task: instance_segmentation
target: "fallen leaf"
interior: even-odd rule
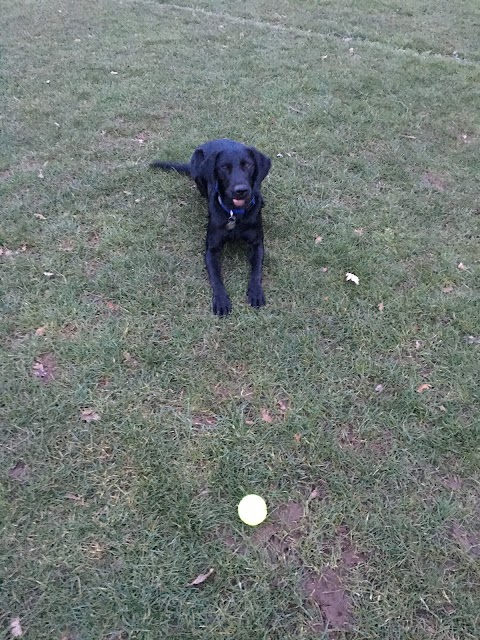
[[[384,309],[384,304],[385,303],[381,302],[377,305],[379,310],[382,313]]]
[[[360,236],[364,234],[364,229],[362,228],[353,229],[355,234]]]
[[[98,413],[96,413],[94,409],[90,408],[86,408],[81,410],[81,419],[86,422],[89,423],[93,421],[99,421],[100,417]]]
[[[254,423],[254,421],[249,419],[247,419],[246,421],[245,419],[245,424],[249,425],[253,425]]]
[[[417,391],[419,393],[422,393],[432,387],[432,385],[427,383],[424,383],[418,386]]]
[[[188,587],[195,586],[202,584],[216,571],[212,568],[210,568],[207,573],[198,575],[192,582],[187,585]]]
[[[350,55],[354,55],[354,51],[353,47],[350,47],[349,50]]]
[[[315,245],[317,245],[321,243],[322,243],[323,239],[323,237],[321,236],[317,236],[315,239]]]
[[[445,406],[444,405],[440,405],[439,408],[440,411],[442,412],[446,412],[447,410]]]
[[[328,57],[328,55],[323,55],[322,57],[321,55],[321,60],[326,60]]]
[[[46,327],[40,327],[35,330],[35,335],[38,336],[44,336],[46,332]]]
[[[39,213],[35,213],[34,216],[36,218],[40,220],[46,220],[46,218],[43,214]]]
[[[70,493],[66,493],[65,495],[65,499],[80,502],[83,504],[84,504],[84,499],[83,497],[76,494]]]
[[[118,72],[114,71],[109,72],[112,74],[110,75],[118,75]]]
[[[301,442],[301,435],[300,433],[296,433],[295,435],[294,433],[294,439],[297,443]]]
[[[467,341],[470,344],[480,344],[480,336],[468,336]]]
[[[272,423],[273,422],[273,418],[272,417],[266,409],[261,409],[261,414],[262,420],[268,423]]]
[[[454,289],[454,287],[452,286],[449,286],[442,288],[442,292],[447,294],[452,292]]]
[[[359,279],[355,274],[347,272],[345,278],[346,276],[346,281],[351,281],[355,283],[357,286],[359,283]]]
[[[45,271],[44,270],[43,275],[49,278],[53,277],[55,274],[52,272]]]
[[[26,245],[22,245],[19,249],[15,250],[12,250],[6,247],[1,247],[0,245],[0,257],[2,256],[7,257],[11,257],[27,250],[27,246]]]
[[[288,407],[288,402],[285,400],[279,400],[278,403],[279,408],[281,413],[284,414],[288,411],[289,405]]]
[[[20,618],[16,618],[12,619],[10,623],[10,630],[12,637],[17,638],[23,636],[23,632],[20,621]]]
[[[375,390],[377,393],[381,393],[384,389],[384,385],[382,384],[377,384],[375,388]]]
[[[120,309],[120,305],[116,303],[109,301],[107,301],[106,304],[107,308],[112,311],[116,311]]]
[[[319,496],[319,492],[317,488],[316,488],[312,490],[309,496],[308,500],[312,500],[317,498]]]
[[[422,346],[422,342],[420,340],[416,340],[415,343],[415,347],[417,350],[421,348]]]
[[[468,268],[466,267],[465,266],[461,261],[457,266],[458,269],[464,271]]]
[[[52,353],[46,353],[38,357],[34,364],[32,368],[32,372],[34,376],[42,380],[43,383],[47,384],[55,378],[56,361]]]
[[[13,467],[8,470],[8,476],[12,479],[20,481],[23,481],[27,479],[29,475],[29,467],[22,461],[18,461]]]
[[[326,273],[328,271],[328,267],[322,267],[321,270],[321,272]]]

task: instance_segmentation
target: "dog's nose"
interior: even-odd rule
[[[239,200],[244,199],[248,196],[249,192],[249,190],[247,186],[243,185],[239,185],[234,188],[233,193],[234,197]]]

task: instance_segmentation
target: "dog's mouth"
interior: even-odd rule
[[[233,204],[236,208],[240,208],[245,206],[246,200],[244,199],[232,199]]]

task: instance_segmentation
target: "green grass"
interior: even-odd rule
[[[221,2],[182,3],[26,0],[16,4],[2,2],[0,189],[1,358],[0,362],[1,560],[0,629],[8,639],[10,620],[19,616],[26,639],[103,640],[310,638],[474,640],[479,630],[479,344],[479,105],[478,3],[416,2]],[[226,282],[234,307],[232,317],[214,318],[203,263],[205,204],[186,178],[147,171],[147,162],[158,157],[186,161],[196,145],[217,135],[238,138],[272,156],[273,168],[265,184],[266,308],[257,313],[245,304],[247,266],[243,250],[229,249],[224,258]],[[305,517],[282,551],[237,520],[236,503],[248,491],[264,495],[271,511],[291,501],[305,506]],[[352,631],[320,631],[313,625],[324,616],[301,589],[307,578],[331,567],[351,600]],[[44,383],[32,374],[35,362],[44,362],[55,378]],[[364,561],[345,568],[345,538]],[[212,566],[216,574],[197,590],[185,586]],[[80,419],[82,409],[93,408],[101,418],[88,424]],[[344,282],[347,270],[359,275],[360,286]],[[313,487],[322,487],[319,498],[308,500]]]

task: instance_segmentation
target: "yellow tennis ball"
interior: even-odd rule
[[[265,520],[267,516],[267,506],[263,498],[255,494],[245,495],[238,505],[238,515],[243,522],[250,526],[256,526]]]

